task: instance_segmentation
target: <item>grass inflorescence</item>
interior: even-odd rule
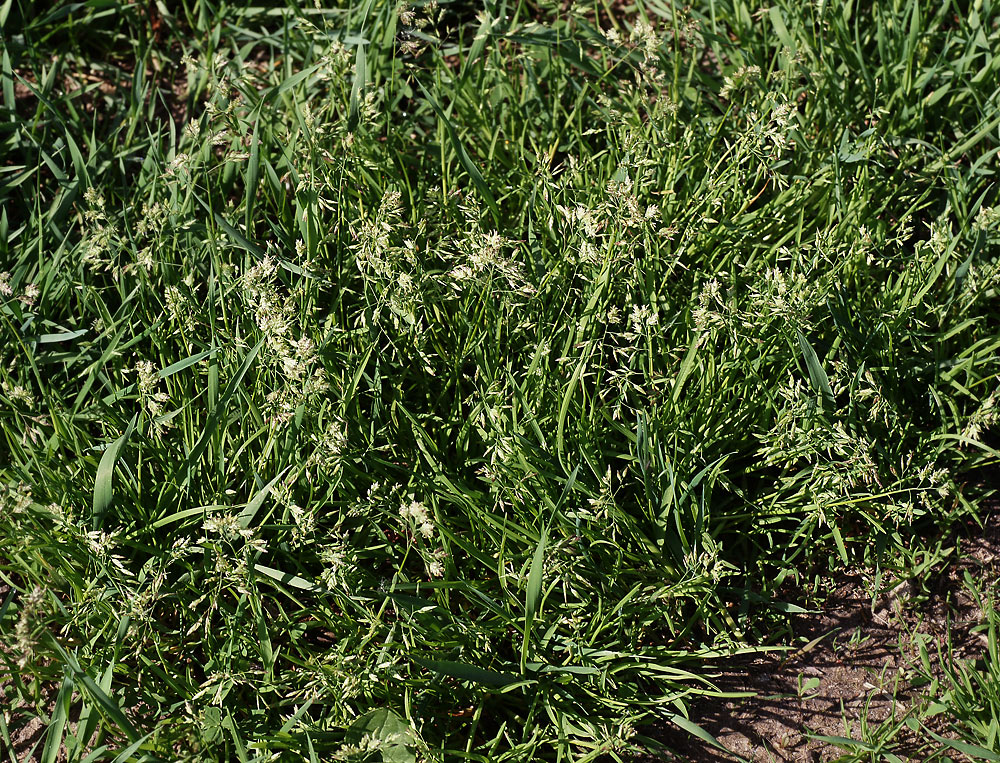
[[[0,2],[0,433],[0,685],[11,704],[43,719],[35,750],[45,760],[621,760],[649,744],[649,723],[669,721],[697,735],[690,699],[718,693],[710,678],[726,657],[769,641],[796,607],[779,601],[778,588],[850,568],[900,569],[930,539],[980,519],[983,471],[995,464],[1000,362],[997,9],[987,2],[676,3],[367,1],[333,8],[219,3],[34,3]],[[958,743],[996,751],[998,705],[973,706],[997,668],[956,661],[940,685]],[[14,744],[6,715],[0,747]]]

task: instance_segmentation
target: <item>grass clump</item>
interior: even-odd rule
[[[0,236],[1,578],[9,589],[0,611],[7,694],[36,709],[48,729],[38,748],[76,760],[623,759],[657,718],[689,728],[688,699],[710,692],[713,661],[764,639],[787,607],[771,600],[782,581],[852,566],[896,564],[930,535],[976,513],[964,475],[997,460],[989,429],[997,421],[998,319],[997,94],[991,53],[1000,43],[996,14],[984,4],[839,4],[648,3],[611,9],[602,4],[382,2],[328,8],[182,3],[176,10],[112,3],[31,6],[16,0],[1,7],[3,108]]]

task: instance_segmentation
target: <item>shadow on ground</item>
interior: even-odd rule
[[[956,657],[978,658],[986,648],[985,636],[972,631],[983,615],[962,581],[966,571],[987,591],[1000,574],[1000,515],[997,508],[989,514],[985,531],[968,527],[946,566],[936,568],[921,580],[907,580],[874,595],[861,574],[843,575],[818,614],[799,615],[793,625],[797,641],[808,645],[793,652],[774,652],[733,659],[715,682],[724,692],[753,692],[755,696],[743,699],[702,698],[692,703],[691,718],[731,752],[722,752],[669,723],[645,733],[677,752],[658,760],[718,763],[742,760],[757,762],[817,763],[833,760],[851,751],[850,746],[823,741],[817,736],[836,737],[872,743],[891,742],[891,752],[902,760],[925,760],[934,748],[904,725],[907,713],[922,697],[918,679],[918,641],[923,638],[933,659],[939,645],[951,640]]]

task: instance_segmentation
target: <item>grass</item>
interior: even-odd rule
[[[1000,16],[991,2],[877,0],[855,3],[638,2],[364,3],[326,8],[218,3],[38,3],[0,2],[0,328],[0,580],[9,589],[0,605],[4,692],[35,711],[47,729],[35,749],[43,760],[180,760],[622,760],[652,744],[649,723],[672,722],[699,734],[688,708],[727,656],[787,634],[782,585],[864,566],[893,575],[939,537],[982,516],[983,470],[995,464],[1000,334],[997,183]],[[997,671],[953,662],[943,704],[966,743],[997,753],[998,703],[972,706]]]

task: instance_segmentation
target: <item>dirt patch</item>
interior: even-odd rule
[[[59,76],[51,91],[43,94],[50,99],[67,99],[84,113],[106,121],[114,119],[120,112],[121,102],[129,100],[134,84],[134,62],[126,60],[103,66],[85,66],[61,62],[55,57],[48,62],[51,66],[63,66]],[[152,84],[145,96],[144,106],[147,111],[152,106],[154,118],[160,121],[172,120],[180,130],[188,118],[188,101],[187,82],[180,69],[168,60],[152,56],[144,77]],[[16,114],[20,122],[29,123],[36,117],[39,101],[36,91],[42,88],[34,71],[26,67],[13,67],[13,86]]]
[[[13,747],[13,752],[19,763],[25,763],[40,760],[44,744],[45,725],[38,718],[29,716],[15,709],[6,713],[10,717],[5,718]],[[4,745],[0,740],[0,748]]]
[[[859,724],[863,716],[869,724],[880,724],[904,712],[915,695],[904,674],[905,661],[899,653],[899,632],[892,621],[882,625],[871,610],[871,597],[856,596],[857,583],[847,582],[820,615],[803,616],[796,633],[811,640],[806,647],[790,653],[773,653],[755,657],[729,667],[716,683],[725,692],[755,692],[755,697],[735,700],[709,700],[696,704],[692,718],[737,756],[752,761],[782,761],[812,763],[843,753],[829,743],[811,738],[810,734],[861,739]],[[735,759],[704,744],[667,731],[662,740],[686,754],[688,760],[730,761]]]
[[[753,692],[755,696],[744,699],[704,699],[693,703],[691,718],[733,754],[727,754],[671,726],[649,734],[681,755],[666,760],[717,762],[739,760],[759,762],[818,763],[842,757],[848,749],[816,737],[840,737],[864,742],[891,737],[893,753],[903,759],[924,760],[931,747],[903,723],[908,710],[922,699],[921,689],[913,684],[918,675],[918,641],[923,638],[934,662],[938,645],[950,638],[957,658],[981,657],[986,646],[985,636],[971,631],[983,616],[963,580],[967,572],[986,593],[1000,576],[1000,525],[995,514],[990,514],[985,532],[969,527],[969,537],[958,540],[946,566],[932,569],[919,580],[908,580],[885,588],[874,597],[861,574],[843,575],[817,613],[798,616],[793,632],[804,647],[788,653],[773,652],[731,663],[715,683],[725,692]],[[952,760],[964,759],[953,751]]]

